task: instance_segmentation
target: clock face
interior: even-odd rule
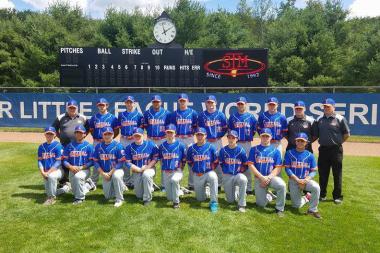
[[[176,28],[173,22],[167,19],[160,19],[154,26],[154,27],[153,31],[155,39],[160,43],[165,44],[167,44],[171,42],[175,39],[176,33]]]

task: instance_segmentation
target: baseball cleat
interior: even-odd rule
[[[319,219],[321,219],[322,218],[319,212],[313,212],[309,210],[306,212],[306,215],[311,215],[316,218]]]
[[[341,199],[334,199],[334,203],[338,205],[339,205],[343,203],[343,200]]]
[[[75,199],[73,203],[73,205],[79,205],[83,203],[85,201],[81,199]]]
[[[56,199],[54,197],[51,197],[47,198],[45,202],[42,204],[46,206],[52,205],[56,203]]]
[[[144,201],[143,205],[145,206],[149,206],[151,203],[151,201]]]
[[[243,206],[238,206],[238,211],[244,213],[246,212],[246,208]]]
[[[284,218],[284,211],[281,211],[277,209],[275,209],[275,214],[276,212],[277,216],[282,218],[283,216]]]
[[[211,201],[210,204],[210,209],[212,213],[216,213],[218,210],[218,203],[214,201]]]
[[[115,205],[114,203],[114,207],[118,208],[118,207],[122,206],[123,202],[122,200],[116,200]]]
[[[180,207],[179,203],[173,203],[173,208],[175,209],[179,209]]]

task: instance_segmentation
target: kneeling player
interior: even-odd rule
[[[64,162],[65,167],[69,169],[69,177],[71,185],[74,195],[74,200],[73,204],[77,205],[82,203],[85,199],[85,194],[91,190],[96,189],[96,185],[92,181],[90,177],[90,168],[93,164],[92,158],[94,149],[91,144],[84,140],[86,136],[86,130],[81,124],[75,128],[75,140],[65,147],[63,154]]]
[[[46,127],[44,133],[47,142],[40,145],[38,149],[38,165],[41,174],[44,180],[45,191],[47,195],[47,198],[43,205],[51,205],[55,204],[56,200],[56,196],[68,192],[70,189],[69,184],[64,185],[61,189],[57,189],[57,184],[58,180],[62,178],[63,172],[61,165],[62,153],[62,145],[57,141],[53,141],[56,135],[56,131],[54,127]]]
[[[145,206],[150,205],[152,198],[152,194],[154,190],[153,185],[153,178],[155,175],[155,165],[157,161],[158,157],[158,148],[152,141],[148,140],[144,140],[144,130],[140,128],[136,128],[133,133],[134,143],[127,146],[125,150],[126,164],[127,168],[131,169],[133,173],[134,183],[134,190],[137,198],[142,199]]]
[[[268,202],[268,187],[272,188],[276,190],[277,196],[275,210],[277,214],[281,217],[283,216],[286,194],[286,185],[282,178],[278,177],[282,168],[281,152],[271,144],[272,131],[269,128],[262,129],[260,134],[261,144],[251,148],[248,160],[249,168],[255,176],[254,185],[256,200],[256,204],[261,207],[265,207]]]
[[[227,134],[228,141],[228,145],[222,148],[219,153],[219,160],[222,168],[223,176],[223,180],[222,180],[227,202],[232,203],[235,201],[235,190],[237,186],[239,188],[238,199],[238,210],[241,212],[245,212],[246,202],[246,192],[248,180],[244,173],[246,169],[247,156],[245,151],[242,147],[237,145],[238,137],[238,133],[234,130],[230,130]]]
[[[196,198],[198,201],[202,201],[206,200],[206,184],[210,185],[210,208],[212,212],[216,212],[218,209],[218,179],[217,175],[214,170],[218,164],[218,161],[215,147],[206,141],[207,134],[206,129],[200,127],[195,132],[197,142],[189,147],[187,153],[187,159],[189,166],[193,171],[194,191],[195,189]]]
[[[104,127],[102,135],[104,141],[98,144],[95,148],[94,154],[93,158],[95,167],[103,178],[103,190],[105,198],[108,199],[115,197],[116,199],[114,206],[119,207],[122,205],[124,200],[123,193],[126,188],[123,179],[124,174],[123,167],[124,160],[125,160],[123,148],[121,144],[113,139],[114,133],[112,127]]]
[[[320,194],[320,187],[317,182],[313,181],[312,178],[316,175],[317,167],[316,161],[314,155],[305,149],[308,141],[308,135],[302,132],[297,134],[295,139],[297,147],[286,152],[284,162],[285,170],[289,177],[289,187],[292,204],[294,208],[300,208],[308,202],[310,202],[310,206],[306,214],[312,215],[316,218],[322,218],[318,211],[318,206]],[[302,191],[305,190],[311,193],[311,195],[302,196]]]
[[[165,182],[166,195],[168,200],[173,202],[173,208],[179,208],[179,204],[180,182],[183,176],[183,172],[182,172],[186,162],[185,149],[185,145],[175,139],[176,131],[176,126],[173,124],[169,124],[166,128],[166,141],[159,146],[159,157],[161,161],[161,168],[164,172],[162,174],[164,178],[163,182]]]

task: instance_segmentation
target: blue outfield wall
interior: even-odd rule
[[[248,110],[256,116],[265,109],[265,102],[268,97],[275,96],[279,99],[280,103],[279,110],[288,117],[293,114],[293,103],[299,100],[305,101],[307,105],[307,114],[316,118],[323,114],[322,110],[321,103],[324,98],[331,97],[336,101],[336,111],[346,117],[352,130],[352,134],[359,135],[367,135],[380,136],[379,117],[378,111],[380,100],[380,94],[358,94],[340,93],[336,94],[326,93],[279,93],[275,94],[253,93],[245,94],[216,94],[218,102],[217,107],[226,114],[227,117],[236,110],[235,100],[239,96],[246,96],[249,102],[248,105]],[[0,127],[44,127],[51,124],[57,116],[65,111],[65,102],[69,99],[74,99],[78,101],[80,105],[79,111],[88,117],[97,112],[96,103],[97,99],[104,96],[110,103],[110,112],[117,114],[125,109],[123,99],[127,94],[117,93],[100,94],[90,93],[69,93],[65,94],[49,93],[0,93]],[[208,94],[202,93],[189,93],[191,105],[195,110],[200,111],[205,108],[204,100]],[[128,95],[133,95],[138,102],[137,109],[143,111],[149,107],[152,94],[144,93],[129,94]],[[177,94],[168,93],[161,94],[165,108],[173,112],[177,107]]]

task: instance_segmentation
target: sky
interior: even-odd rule
[[[109,7],[115,7],[121,9],[132,10],[137,7],[141,8],[145,12],[149,13],[152,8],[156,8],[163,9],[164,7],[171,6],[175,3],[175,0],[95,0],[0,0],[0,8],[14,8],[18,10],[26,10],[28,9],[38,11],[45,9],[50,4],[59,1],[64,1],[68,2],[72,5],[77,5],[81,7],[86,14],[94,18],[103,18],[105,9]],[[371,17],[380,16],[380,0],[342,0],[343,8],[350,10],[349,18],[362,17]],[[231,11],[235,11],[239,0],[196,0],[205,6],[207,10],[212,11],[221,8]],[[295,5],[299,8],[305,7],[307,0],[297,0]],[[282,0],[272,0],[275,4],[279,4]],[[247,0],[248,4],[252,4],[254,0]]]

